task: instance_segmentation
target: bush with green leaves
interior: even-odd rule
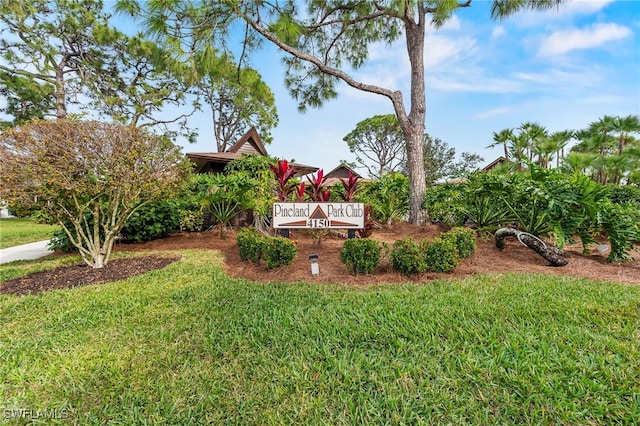
[[[281,237],[266,237],[267,239],[264,245],[264,252],[265,264],[268,269],[271,269],[291,264],[297,253],[297,247],[295,243],[289,239]]]
[[[508,174],[480,173],[471,174],[466,181],[456,186],[437,187],[428,193],[423,206],[437,219],[450,224],[471,226],[478,229],[495,230],[500,227],[513,227],[540,237],[554,238],[556,247],[561,248],[579,239],[586,253],[588,244],[596,243],[596,237],[604,232],[611,241],[612,249],[610,260],[627,258],[633,244],[637,220],[632,219],[640,216],[636,190],[617,187],[606,187],[579,173],[568,175],[556,170],[545,169],[530,163],[527,172]],[[616,224],[610,217],[621,214],[621,218]],[[612,208],[612,204],[626,207],[622,209]]]
[[[611,245],[611,249],[607,261],[612,262],[623,261],[629,259],[629,253],[634,246],[634,243],[640,242],[640,211],[629,203],[621,204],[616,204],[610,203],[599,212],[598,219],[599,223],[606,233]]]
[[[442,223],[450,226],[461,225],[464,221],[461,210],[464,185],[462,184],[443,183],[434,185],[428,188],[426,192],[422,207],[427,210],[430,221],[434,223]]]
[[[62,228],[58,228],[53,234],[53,236],[46,247],[51,250],[59,250],[66,253],[77,253],[78,249],[71,241],[68,235]],[[69,229],[71,229],[72,225],[70,221],[66,221],[65,226]],[[91,221],[90,226],[93,224],[93,219],[92,221],[91,216],[87,215],[86,219]]]
[[[407,177],[399,173],[393,172],[386,174],[372,182],[365,183],[361,185],[359,191],[355,197],[355,201],[362,202],[371,206],[371,215],[374,220],[388,224],[395,220],[403,220],[409,211],[409,183]]]
[[[423,244],[416,242],[411,238],[407,238],[401,240],[395,241],[393,245],[390,253],[393,269],[405,275],[410,275],[423,272],[427,270],[427,265],[424,256],[424,248]]]
[[[290,265],[297,253],[297,247],[295,243],[287,238],[267,236],[255,230],[246,228],[238,232],[236,239],[238,247],[240,252],[240,256],[243,261],[251,261],[255,264],[259,264],[263,259],[267,268],[271,269],[286,265]]]
[[[475,252],[477,248],[476,235],[475,231],[472,229],[464,227],[455,227],[440,236],[441,239],[451,240],[454,244],[456,248],[458,257],[461,259],[465,259]]]
[[[127,220],[121,231],[121,235],[125,240],[135,242],[142,242],[166,236],[180,228],[180,216],[174,202],[168,201],[159,201],[145,205],[134,212]]]
[[[366,238],[361,239],[349,239],[345,241],[340,253],[340,259],[351,273],[360,274],[368,274],[373,273],[380,262],[381,252],[381,247],[378,242]]]
[[[182,232],[198,232],[203,230],[204,219],[202,209],[181,209],[178,210],[179,218],[179,230]]]
[[[459,261],[455,242],[449,238],[437,238],[430,242],[423,244],[424,250],[424,259],[426,263],[428,271],[435,272],[450,272],[455,269]]]
[[[640,210],[640,187],[627,185],[626,186],[612,185],[607,185],[606,188],[607,193],[606,194],[607,198],[615,204],[623,204],[630,203]]]
[[[267,237],[255,230],[247,228],[244,228],[237,233],[236,239],[240,254],[241,261],[251,261],[256,264],[258,264],[262,258],[264,249],[264,243]]]

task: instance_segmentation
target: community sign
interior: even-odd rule
[[[360,229],[364,228],[364,203],[324,203],[314,202],[312,203],[273,203],[273,221],[272,223],[274,228],[308,228],[317,229],[326,228],[349,229]]]

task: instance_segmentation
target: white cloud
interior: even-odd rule
[[[531,72],[518,72],[513,74],[513,77],[526,83],[534,84],[540,86],[555,86],[559,88],[568,87],[597,87],[602,81],[601,71],[597,70],[584,70],[568,71],[556,69],[548,70],[550,71],[537,73]]]
[[[492,78],[488,78],[478,75],[473,72],[468,72],[457,75],[431,76],[427,75],[427,84],[429,88],[441,91],[450,92],[464,92],[487,93],[519,93],[524,91],[525,87],[521,82],[507,79]]]
[[[487,110],[486,110],[472,116],[472,118],[479,119],[487,119],[510,114],[514,111],[512,107],[499,107]]]
[[[570,18],[577,15],[588,15],[600,12],[608,5],[614,2],[614,0],[573,0],[561,4],[559,7],[555,7],[543,12],[525,9],[515,14],[513,20],[519,27],[538,27],[544,21]]]
[[[586,49],[598,47],[612,41],[623,39],[632,35],[632,31],[627,27],[612,23],[597,23],[585,29],[578,29],[564,30],[555,32],[546,38],[542,43],[538,51],[538,55],[561,55],[577,49]]]
[[[606,6],[615,0],[573,0],[560,6],[558,10],[558,15],[590,14],[602,10]]]
[[[383,43],[373,43],[369,50],[370,63],[359,70],[351,71],[355,78],[362,82],[392,89],[407,90],[410,77],[410,66],[404,41],[398,41],[390,46]],[[427,74],[446,71],[460,62],[475,55],[477,51],[477,40],[470,37],[451,37],[433,33],[427,35],[425,40],[424,63]]]
[[[499,25],[493,28],[490,38],[493,39],[491,40],[499,38],[506,34],[506,31],[504,27],[505,26]]]
[[[462,37],[454,38],[433,34],[435,35],[427,35],[425,42],[425,50],[424,54],[425,64],[425,68],[432,71],[436,68],[442,65],[450,66],[471,55],[476,51],[477,41],[470,37]]]

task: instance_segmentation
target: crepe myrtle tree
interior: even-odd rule
[[[108,262],[116,236],[126,221],[137,209],[150,202],[174,194],[188,175],[190,166],[177,147],[165,137],[149,133],[136,127],[93,121],[74,121],[61,119],[53,121],[35,121],[20,127],[8,129],[0,135],[0,174],[3,184],[0,190],[0,198],[35,205],[53,217],[66,233],[86,264],[94,268],[103,268]]]

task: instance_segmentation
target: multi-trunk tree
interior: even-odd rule
[[[97,122],[60,120],[36,121],[20,127],[9,128],[0,135],[0,177],[3,183],[0,189],[0,198],[9,202],[20,201],[24,206],[35,205],[57,221],[80,253],[84,262],[94,268],[103,268],[108,262],[116,236],[126,221],[137,209],[152,201],[168,196],[178,189],[187,175],[190,167],[178,148],[165,137],[152,134],[135,127]]]

